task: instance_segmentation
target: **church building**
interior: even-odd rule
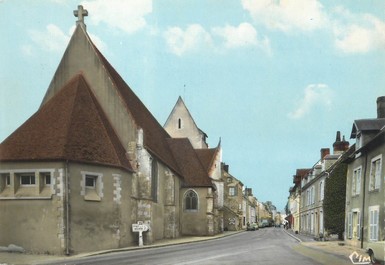
[[[181,97],[179,97],[164,126],[165,130],[176,140],[189,142],[194,151],[189,157],[189,159],[194,156],[198,157],[215,189],[213,200],[214,207],[213,210],[208,212],[207,217],[202,216],[197,218],[207,218],[210,222],[210,234],[222,232],[224,229],[223,209],[224,211],[224,186],[222,164],[222,150],[219,142],[218,146],[210,149],[206,141],[208,135],[200,129],[196,124],[196,123]],[[184,215],[185,219],[183,220],[183,224],[190,223],[192,228],[196,222],[193,217]],[[194,228],[191,232],[189,228],[188,231],[184,231],[184,234],[195,234]],[[200,200],[205,201],[205,192],[200,194],[202,195]]]
[[[23,247],[27,252],[69,255],[84,252],[127,247],[138,244],[138,233],[132,231],[132,225],[141,222],[149,228],[144,234],[144,244],[150,244],[157,240],[168,238],[176,238],[182,235],[212,235],[221,231],[221,224],[219,211],[222,202],[220,173],[221,147],[210,149],[205,146],[205,134],[199,130],[200,146],[196,146],[189,136],[174,136],[163,128],[94,44],[87,33],[83,18],[89,14],[81,5],[73,12],[77,18],[76,28],[47,90],[40,107],[31,117],[0,144],[0,246],[14,244]],[[182,117],[177,127],[187,126],[187,120]]]

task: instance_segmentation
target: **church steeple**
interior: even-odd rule
[[[86,26],[84,22],[84,17],[87,16],[88,16],[88,12],[85,8],[84,10],[82,5],[78,5],[78,9],[73,11],[74,16],[79,18],[78,19],[76,22],[76,25],[80,25],[85,31],[86,27]]]

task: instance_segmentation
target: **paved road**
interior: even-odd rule
[[[180,245],[130,251],[115,253],[65,261],[66,265],[99,264],[119,265],[128,264],[146,265],[179,264],[202,264],[206,265],[217,264],[246,264],[261,265],[278,264],[297,265],[334,264],[346,264],[336,257],[325,261],[325,257],[319,258],[318,254],[325,256],[325,254],[308,251],[307,247],[300,246],[296,240],[291,237],[283,230],[279,228],[265,228],[258,231],[253,231],[241,233],[219,239]],[[56,263],[45,263],[48,264],[63,264],[63,261]]]

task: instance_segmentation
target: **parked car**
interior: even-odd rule
[[[384,264],[385,262],[385,241],[378,241],[376,242],[369,242],[367,245],[366,252],[369,254],[372,264],[377,264],[377,262],[380,262],[380,264]]]
[[[260,227],[262,228],[267,227],[269,226],[269,222],[265,220],[263,220]]]
[[[259,229],[259,227],[257,223],[254,223],[247,226],[247,231],[255,231]]]

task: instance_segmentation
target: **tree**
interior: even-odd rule
[[[264,203],[266,210],[270,213],[272,213],[273,210],[276,210],[276,208],[272,203],[271,201],[267,201]]]
[[[339,163],[334,169],[326,180],[325,184],[324,197],[324,201],[323,205],[324,209],[324,225],[329,234],[338,234],[338,238],[343,241],[343,235],[345,227],[345,215],[346,193],[347,164]]]

